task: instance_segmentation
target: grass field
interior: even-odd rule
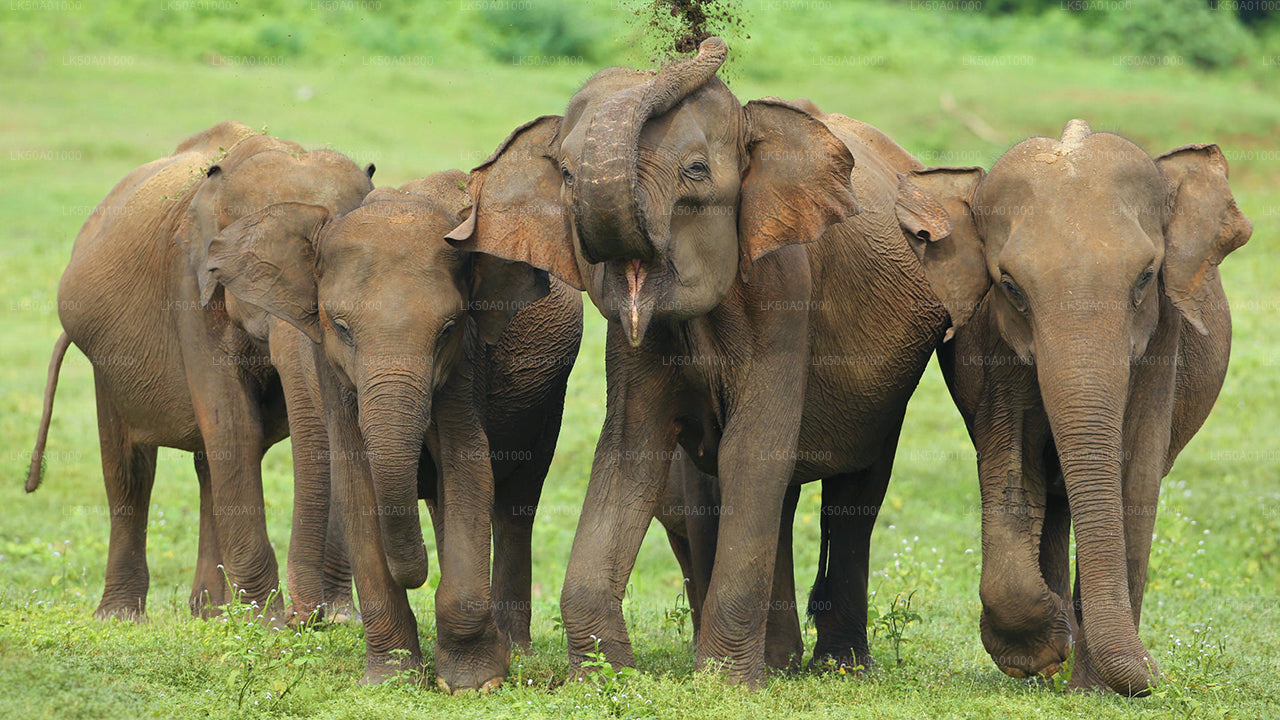
[[[728,77],[739,98],[809,96],[822,107],[873,122],[929,164],[986,165],[1027,134],[1056,135],[1072,116],[1127,135],[1154,154],[1190,142],[1219,141],[1231,163],[1233,190],[1255,229],[1252,241],[1221,267],[1236,323],[1232,367],[1213,415],[1165,481],[1141,633],[1167,676],[1154,698],[1076,695],[1004,677],[987,658],[978,636],[979,510],[974,453],[935,367],[930,368],[911,405],[889,496],[873,543],[874,605],[887,613],[895,597],[908,595],[920,619],[895,640],[882,630],[871,643],[881,669],[865,678],[832,674],[777,677],[763,691],[749,692],[693,672],[688,627],[680,624],[680,573],[656,524],[644,544],[625,607],[641,674],[569,685],[557,600],[604,408],[603,323],[590,307],[582,353],[571,380],[561,439],[535,529],[534,650],[513,660],[507,684],[494,696],[451,698],[406,679],[371,688],[356,686],[363,662],[363,631],[351,625],[278,635],[238,621],[203,622],[189,618],[186,601],[196,555],[198,494],[189,456],[162,449],[149,523],[149,624],[98,623],[90,617],[101,591],[109,524],[98,459],[90,364],[74,349],[68,355],[58,393],[43,487],[30,497],[22,492],[50,350],[57,335],[56,286],[77,231],[97,202],[130,168],[171,151],[179,140],[222,119],[236,119],[311,147],[328,146],[378,166],[375,184],[396,185],[436,170],[477,164],[517,125],[540,114],[562,112],[569,96],[601,63],[560,58],[506,63],[465,47],[407,56],[353,48],[349,54],[212,64],[195,46],[183,54],[57,41],[48,21],[7,18],[0,60],[0,307],[6,332],[0,369],[0,683],[0,718],[208,717],[594,717],[602,715],[708,717],[1268,717],[1280,713],[1280,450],[1272,439],[1280,424],[1280,342],[1273,336],[1280,295],[1275,244],[1280,218],[1280,69],[1264,62],[1209,76],[1186,66],[1138,67],[1115,54],[1082,55],[1056,47],[1052,21],[985,25],[977,19],[894,6],[814,2],[787,16],[787,3],[759,3]],[[269,529],[283,568],[291,500],[290,457],[283,443],[268,454],[264,467]],[[807,591],[817,554],[817,487],[806,489],[795,525],[797,586]],[[635,28],[612,16],[604,2],[592,21],[621,38],[597,52],[620,58]],[[432,591],[411,592],[425,649],[432,645]],[[916,53],[912,40],[932,31],[941,39]],[[968,113],[991,128],[980,138]],[[466,28],[437,31],[446,43]]]

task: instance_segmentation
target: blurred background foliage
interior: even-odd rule
[[[640,64],[656,51],[647,40],[646,26],[671,0],[454,0],[331,0],[242,2],[235,0],[127,0],[99,3],[86,0],[15,2],[0,17],[0,60],[34,62],[61,53],[127,48],[133,52],[216,63],[219,57],[304,60],[328,64],[366,55],[432,56],[438,65],[482,61],[512,62],[522,58],[571,58],[585,63]],[[1280,52],[1280,3],[1250,0],[1227,3],[1210,0],[893,0],[889,2],[818,0],[748,0],[718,3],[743,18],[750,27],[770,29],[771,43],[758,49],[744,33],[734,53],[793,51],[818,54],[872,53],[926,64],[961,53],[1032,51],[1040,55],[1119,54],[1166,56],[1201,69],[1265,73],[1258,58]],[[856,32],[832,32],[830,16],[846,12]],[[777,33],[794,34],[798,44],[776,43]]]

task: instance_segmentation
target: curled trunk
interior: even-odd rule
[[[638,145],[641,130],[648,119],[666,112],[713,78],[727,56],[727,47],[721,39],[713,37],[702,42],[696,57],[667,67],[646,83],[617,92],[603,101],[595,112],[587,131],[574,196],[574,215],[578,223],[583,252],[589,262],[595,263],[613,259],[652,259],[654,250],[640,195],[637,173]]]

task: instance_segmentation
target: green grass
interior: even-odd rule
[[[267,713],[290,717],[593,717],[607,714],[706,717],[1189,717],[1265,717],[1280,708],[1279,491],[1273,431],[1280,426],[1280,350],[1271,330],[1280,301],[1274,241],[1280,221],[1279,81],[1253,67],[1211,77],[1185,67],[1133,70],[1104,53],[1083,57],[1054,46],[1054,32],[1077,32],[1054,18],[997,22],[922,14],[909,8],[817,3],[788,19],[767,3],[754,8],[729,78],[740,98],[809,96],[822,107],[871,121],[931,164],[988,164],[1022,136],[1056,135],[1071,116],[1124,133],[1154,153],[1188,142],[1219,141],[1231,162],[1235,195],[1255,226],[1253,241],[1222,265],[1236,329],[1231,371],[1214,413],[1166,480],[1141,633],[1169,677],[1157,697],[1139,700],[1055,692],[1004,677],[987,658],[978,637],[979,516],[973,450],[934,366],[910,406],[890,494],[873,543],[874,602],[885,613],[895,594],[916,591],[899,667],[886,636],[872,640],[881,670],[867,678],[817,674],[778,678],[754,694],[693,672],[688,632],[663,618],[682,588],[678,570],[656,525],[641,550],[626,608],[641,671],[602,696],[593,683],[570,683],[556,604],[604,407],[603,324],[591,306],[581,358],[572,378],[561,439],[535,529],[534,650],[515,659],[505,688],[492,697],[451,698],[406,681],[370,688],[356,686],[364,657],[361,628],[343,625],[280,638],[238,623],[193,621],[185,610],[197,544],[198,496],[189,456],[163,449],[149,518],[150,622],[142,626],[91,619],[101,589],[108,528],[98,457],[90,367],[75,349],[67,355],[51,432],[45,485],[33,496],[22,491],[50,349],[58,333],[56,283],[87,213],[122,175],[217,121],[233,118],[311,147],[327,145],[378,166],[377,185],[395,185],[445,167],[469,167],[485,157],[515,126],[542,113],[556,113],[600,63],[523,66],[496,61],[463,40],[485,33],[450,15],[435,32],[459,45],[436,45],[431,63],[397,67],[367,62],[371,49],[296,58],[266,67],[208,65],[197,43],[178,55],[138,39],[147,52],[113,49],[110,39],[71,31],[63,47],[33,19],[26,34],[7,16],[0,59],[0,307],[6,332],[0,382],[0,683],[0,718],[231,717]],[[283,567],[290,510],[290,458],[284,444],[269,452],[264,466],[269,528]],[[807,590],[817,555],[817,487],[806,488],[795,523],[797,587]],[[940,107],[945,92],[999,135],[984,141]],[[411,592],[425,648],[433,643],[431,591]],[[64,64],[64,50],[127,57],[114,66]],[[607,32],[629,28],[603,5],[592,11]],[[615,45],[601,43],[602,57],[626,54]],[[35,42],[53,48],[41,55],[25,51]]]

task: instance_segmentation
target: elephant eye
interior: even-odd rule
[[[1001,285],[1003,289],[1010,301],[1019,312],[1026,313],[1029,309],[1029,304],[1023,292],[1008,274],[1002,274],[1001,279]]]
[[[574,176],[565,165],[561,164],[560,170],[564,184],[571,189],[574,184]]]
[[[450,336],[457,326],[457,317],[451,317],[443,323],[438,333],[438,337],[442,340]]]
[[[1136,307],[1141,302],[1143,293],[1154,278],[1155,272],[1153,266],[1148,266],[1138,278],[1133,289],[1133,302]]]
[[[691,180],[704,180],[710,178],[710,169],[706,162],[699,160],[695,160],[682,169],[682,173]]]
[[[333,318],[331,322],[337,335],[342,342],[348,345],[354,345],[354,341],[348,324],[346,320],[341,318]]]

